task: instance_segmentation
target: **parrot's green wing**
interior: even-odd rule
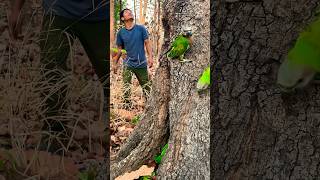
[[[124,49],[123,49],[120,51],[124,54],[127,54],[127,51]]]
[[[204,90],[210,86],[210,67],[207,67],[203,72],[197,83],[197,90],[199,91]]]
[[[288,55],[288,59],[289,59],[293,62],[299,64],[303,64],[313,68],[318,71],[320,72],[320,18],[316,18],[318,19],[311,24],[310,24],[305,31],[300,34],[294,47],[289,51]]]
[[[178,58],[182,55],[188,50],[190,46],[190,42],[189,42],[188,38],[185,37],[181,35],[180,35],[176,37],[171,46],[171,48],[167,56],[170,58]]]
[[[156,163],[156,164],[160,164],[164,155],[165,155],[168,148],[168,142],[162,149],[160,154],[155,157],[154,159]]]
[[[118,53],[118,48],[110,48],[110,51],[114,53]],[[125,49],[121,49],[121,53],[126,54],[127,53]]]
[[[152,180],[152,176],[140,176],[138,180]]]
[[[290,91],[296,88],[301,88],[306,86],[313,78],[316,72],[320,72],[320,19],[318,16],[317,19],[308,26],[299,36],[296,42],[294,47],[290,50],[285,61],[281,65],[278,71],[277,83],[283,91]]]

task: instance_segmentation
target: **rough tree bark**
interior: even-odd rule
[[[114,11],[115,11],[114,8],[115,4],[115,0],[111,0],[109,1],[110,3],[110,46],[113,46],[115,43],[115,26],[114,28],[115,24]]]
[[[139,3],[139,23],[142,24],[144,23],[142,23],[143,21],[143,0],[140,0]]]
[[[319,4],[319,0],[290,0],[272,1],[268,0],[254,1],[226,0],[212,2],[214,22],[211,26],[213,37],[212,42],[213,68],[213,90],[211,95],[212,127],[211,141],[212,145],[211,160],[212,179],[282,179],[318,179],[320,174],[320,143],[319,86],[313,85],[301,91],[288,95],[282,94],[275,84],[277,71],[283,59],[303,28],[314,19],[314,15]]]
[[[143,5],[144,3],[143,9],[143,13],[142,18],[143,16],[142,23],[143,24],[145,24],[146,14],[147,16],[148,4],[148,0],[144,0]]]
[[[163,50],[167,50],[172,39],[174,37],[186,27],[191,27],[193,32],[193,44],[190,51],[186,55],[187,59],[193,60],[193,62],[183,64],[175,60],[170,61],[164,56],[160,59],[160,63],[155,76],[152,87],[151,95],[147,103],[145,114],[135,129],[121,149],[111,168],[111,179],[126,172],[138,169],[142,165],[153,158],[155,154],[159,153],[162,146],[168,142],[169,148],[165,157],[158,171],[158,179],[209,179],[209,108],[209,92],[207,91],[202,94],[196,93],[196,82],[202,72],[209,64],[210,53],[209,48],[210,33],[209,26],[209,11],[210,5],[209,1],[198,0],[194,1],[188,0],[166,0],[163,4],[164,15],[163,22],[165,41],[163,46]]]

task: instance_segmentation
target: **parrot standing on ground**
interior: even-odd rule
[[[184,54],[185,54],[187,50],[189,50],[192,43],[191,36],[192,36],[192,32],[189,30],[187,31],[183,31],[185,32],[181,34],[176,37],[172,43],[171,46],[167,52],[168,52],[167,57],[170,59],[175,59],[179,58],[180,62],[191,62],[191,60],[184,59]]]
[[[206,68],[203,72],[197,83],[197,88],[198,92],[206,89],[210,86],[210,66]]]
[[[287,57],[280,67],[278,71],[277,83],[280,87],[282,91],[288,92],[297,88],[302,88],[306,86],[315,76],[317,72],[320,72],[320,18],[318,17],[316,18],[318,19],[308,26],[307,29],[300,34],[296,42],[294,47],[290,50]]]

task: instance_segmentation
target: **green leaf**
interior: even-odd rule
[[[132,117],[131,123],[135,125],[140,121],[140,115],[135,116],[133,119]]]
[[[79,174],[79,180],[88,180],[89,176],[87,172],[83,172]]]
[[[4,171],[5,169],[5,161],[4,160],[0,160],[0,171]]]
[[[79,175],[79,179],[82,180],[95,180],[96,174],[97,176],[96,168],[90,167],[87,171],[81,172]]]

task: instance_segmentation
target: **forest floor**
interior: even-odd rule
[[[38,42],[38,37],[41,27],[42,14],[41,5],[38,1],[34,0],[24,8],[22,36],[16,41],[10,41],[7,16],[9,12],[7,1],[0,1],[0,119],[0,180],[4,177],[8,179],[26,179],[31,177],[38,178],[52,177],[60,179],[79,179],[79,175],[93,174],[102,174],[103,168],[96,167],[103,163],[105,148],[104,121],[102,117],[102,88],[80,43],[76,40],[67,63],[71,73],[66,74],[65,80],[68,85],[67,99],[70,103],[64,115],[67,122],[67,128],[71,135],[64,156],[53,155],[47,152],[40,152],[35,150],[41,137],[40,130],[44,120],[44,103],[40,96],[41,88],[47,88],[51,86],[47,81],[42,79],[40,73],[41,67]],[[111,71],[111,114],[110,118],[111,137],[110,156],[113,158],[134,128],[139,116],[143,113],[145,105],[142,95],[142,91],[136,78],[133,78],[131,90],[133,106],[128,110],[123,109],[122,98],[122,67],[115,73]]]
[[[40,130],[44,120],[43,115],[44,104],[40,96],[41,88],[50,87],[49,83],[41,79],[40,68],[41,70],[38,41],[42,16],[41,5],[36,0],[26,5],[24,13],[22,35],[18,41],[10,41],[7,16],[9,8],[7,2],[0,1],[0,8],[0,121],[0,178],[19,179],[31,177],[53,177],[61,179],[78,179],[79,169],[84,168],[89,172],[88,166],[96,164],[103,161],[105,149],[103,148],[106,138],[104,134],[104,124],[101,118],[102,97],[101,86],[80,43],[77,40],[72,48],[72,55],[68,60],[69,67],[71,73],[65,75],[69,90],[66,98],[70,101],[70,105],[65,115],[69,132],[72,132],[68,144],[67,151],[63,157],[44,152],[35,151],[40,139]],[[112,92],[111,126],[112,133],[111,155],[117,152],[120,146],[125,140],[133,129],[134,125],[131,121],[133,117],[142,113],[144,105],[137,83],[133,80],[133,108],[130,112],[120,108],[121,100],[121,75],[112,74]],[[97,168],[91,171],[98,171]],[[118,73],[122,73],[120,68]]]
[[[145,104],[145,99],[144,101],[142,90],[136,77],[133,76],[131,89],[132,95],[131,94],[132,105],[131,109],[127,110],[123,109],[123,94],[122,69],[121,63],[117,73],[111,71],[111,101],[110,99],[111,107],[111,120],[110,124],[111,132],[111,151],[110,155],[112,160],[119,150],[121,145],[125,142],[127,138],[133,130],[136,124],[139,120],[140,115],[144,112]],[[153,172],[153,168],[150,168],[146,166],[142,166],[138,171],[129,172],[122,176],[115,179],[118,180],[132,180],[140,176],[149,175]],[[151,78],[154,73],[154,67],[150,72]]]

